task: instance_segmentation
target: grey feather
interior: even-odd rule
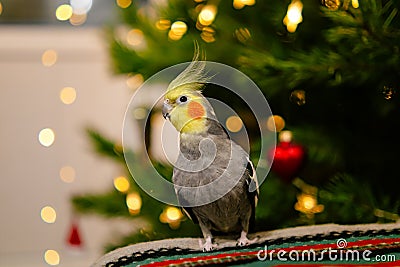
[[[191,218],[194,215],[199,222],[205,236],[209,233],[204,233],[204,229],[211,231],[230,233],[237,233],[241,231],[248,232],[250,220],[254,216],[257,196],[257,191],[250,192],[249,187],[254,182],[255,172],[253,168],[248,169],[249,162],[247,153],[238,145],[229,138],[220,124],[214,120],[209,120],[209,130],[207,134],[199,135],[195,135],[181,134],[180,147],[181,152],[177,164],[184,168],[175,168],[173,175],[173,182],[177,187],[177,195],[181,205],[190,212]],[[205,138],[211,139],[216,146],[216,152],[215,157],[210,165],[206,168],[197,172],[184,171],[185,160],[197,160],[202,156],[206,157],[211,156],[206,153],[202,154],[198,144]],[[202,205],[195,205],[198,203],[203,203],[210,199],[214,199],[217,195],[219,198],[215,201]],[[216,183],[202,191],[202,187],[212,182]],[[232,188],[230,191],[226,192],[226,188]]]

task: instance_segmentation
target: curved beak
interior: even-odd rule
[[[164,101],[162,109],[162,114],[164,118],[165,119],[170,118],[170,112],[172,111],[173,107],[168,103]]]

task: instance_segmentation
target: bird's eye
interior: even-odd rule
[[[179,98],[179,102],[182,103],[186,102],[188,100],[187,96],[182,96]]]

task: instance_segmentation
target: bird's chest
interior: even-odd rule
[[[202,206],[193,208],[194,213],[204,221],[208,221],[210,228],[217,231],[224,232],[235,232],[240,230],[240,223],[239,219],[242,208],[243,203],[245,200],[240,198],[232,193],[228,193],[227,195],[216,201],[212,203]]]

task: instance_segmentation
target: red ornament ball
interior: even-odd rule
[[[271,168],[274,173],[275,173],[286,182],[291,182],[299,173],[304,164],[306,151],[305,151],[304,147],[291,141],[292,135],[290,131],[282,131],[279,137],[280,141],[278,145],[273,149],[269,153],[269,159],[273,160]]]

